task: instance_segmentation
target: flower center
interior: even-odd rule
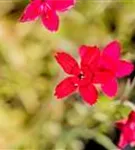
[[[82,73],[81,72],[78,76],[78,77],[80,80],[84,79],[84,74]]]

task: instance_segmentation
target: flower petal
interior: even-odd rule
[[[116,73],[116,76],[119,77],[123,77],[128,75],[133,71],[134,67],[132,63],[122,60],[120,61],[119,61],[118,65],[118,69]]]
[[[114,78],[114,74],[111,72],[107,70],[100,70],[96,72],[95,72],[93,80],[93,83],[98,84],[105,84],[112,80]]]
[[[109,70],[113,72],[115,75],[117,71],[117,68],[119,60],[114,59],[109,56],[105,55],[102,55],[100,58],[99,65],[100,63],[100,68],[104,68]]]
[[[80,70],[77,62],[72,56],[68,54],[63,52],[59,52],[58,54],[57,52],[55,57],[57,61],[61,66],[66,73],[74,75],[78,75],[80,72]]]
[[[117,92],[118,87],[116,79],[115,79],[111,80],[111,81],[107,83],[102,85],[102,89],[105,94],[111,97],[115,96]]]
[[[117,123],[115,123],[117,128],[122,131],[124,127],[125,123],[126,125],[127,119],[128,118],[124,119],[126,118],[122,119],[118,121],[115,122]]]
[[[110,43],[104,48],[103,53],[103,55],[107,55],[115,59],[119,59],[120,55],[120,51],[121,47],[119,43],[117,42],[119,41],[114,41]]]
[[[65,79],[59,83],[56,87],[55,92],[55,96],[57,96],[57,98],[62,98],[66,96],[67,96],[73,92],[77,89],[77,78],[73,77],[69,77]]]
[[[128,142],[125,138],[124,134],[122,133],[121,132],[120,139],[118,145],[118,147],[123,149],[128,143]]]
[[[65,11],[69,9],[75,5],[76,0],[47,0],[47,2],[52,9],[59,11]]]
[[[96,89],[92,84],[88,86],[80,86],[79,89],[80,94],[84,100],[84,101],[90,105],[92,105],[96,103],[98,94]]]
[[[128,122],[134,122],[135,124],[135,111],[131,111],[128,117]]]
[[[127,144],[129,144],[133,146],[135,144],[134,140],[135,142],[135,111],[131,111],[128,116],[128,118],[126,118],[117,122],[116,121],[116,126],[120,129],[121,133],[120,138],[118,145],[119,147],[123,149]]]
[[[33,0],[35,1],[31,1],[29,5],[28,3],[28,5],[25,9],[19,20],[20,20],[20,22],[32,21],[36,19],[37,19],[37,18],[40,14],[40,12],[41,0]]]
[[[79,51],[81,58],[81,66],[85,65],[83,66],[88,65],[92,71],[94,69],[95,70],[97,65],[99,61],[100,56],[100,52],[98,48],[96,47],[92,47],[83,45],[83,46],[80,47]]]
[[[41,11],[43,11],[41,17],[42,22],[45,27],[49,30],[53,32],[53,31],[57,31],[58,30],[59,22],[59,18],[55,11],[49,8],[45,7],[44,6],[44,10]]]

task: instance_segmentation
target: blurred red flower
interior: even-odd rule
[[[80,94],[84,100],[86,102],[91,105],[95,103],[97,101],[97,97],[98,97],[97,91],[94,85],[96,83],[100,83],[104,84],[108,82],[108,81],[112,79],[112,74],[108,69],[100,70],[99,71],[98,66],[100,58],[100,52],[98,48],[97,47],[81,46],[79,50],[79,52],[81,57],[81,61],[80,68],[77,62],[73,57],[66,53],[62,52],[56,54],[56,59],[66,73],[71,75],[71,76],[66,78],[58,84],[55,90],[55,94],[57,97],[58,98],[62,98],[69,95],[70,94],[77,90],[78,87]]]
[[[120,44],[116,41],[112,41],[114,42],[109,43],[103,50],[101,53],[100,63],[100,67],[103,68],[109,69],[112,72],[113,76],[112,80],[111,80],[107,83],[106,84],[102,84],[102,89],[104,93],[111,97],[116,95],[118,86],[117,83],[117,78],[120,78],[128,75],[132,72],[134,68],[133,64],[127,61],[123,60],[120,59],[120,48],[121,50]]]
[[[32,21],[40,17],[41,17],[42,22],[43,24],[48,30],[53,31],[57,31],[59,26],[59,18],[56,11],[63,12],[71,8],[75,4],[75,0],[31,0],[27,7],[25,9],[20,19],[21,22]]]
[[[116,122],[116,127],[121,131],[119,143],[118,141],[118,146],[121,150],[122,149],[127,145],[130,144],[135,146],[135,111],[131,111],[128,117],[129,118],[126,118],[122,120]]]

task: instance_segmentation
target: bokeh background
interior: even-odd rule
[[[62,50],[71,54],[79,61],[78,48],[81,44],[93,45],[97,45],[102,49],[109,42],[117,39],[122,44],[122,58],[135,62],[135,0],[78,0],[74,8],[69,11],[60,14],[60,27],[58,33],[51,33],[42,26],[40,20],[29,23],[19,23],[18,20],[25,7],[30,2],[27,0],[0,0],[0,149],[16,150],[82,150],[86,149],[86,146],[91,140],[101,145],[108,150],[115,150],[118,137],[115,127],[114,122],[127,116],[133,106],[135,96],[134,91],[134,74],[123,79],[119,80],[119,90],[117,96],[110,99],[100,93],[99,99],[97,104],[91,107],[85,104],[82,100],[80,96],[76,93],[64,99],[58,101],[54,95],[54,89],[58,82],[62,80],[65,76],[65,74],[56,62],[54,58],[55,51]],[[88,146],[92,148],[91,144]]]

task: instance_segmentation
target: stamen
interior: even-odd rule
[[[79,84],[74,84],[75,87],[79,86],[77,85]]]

